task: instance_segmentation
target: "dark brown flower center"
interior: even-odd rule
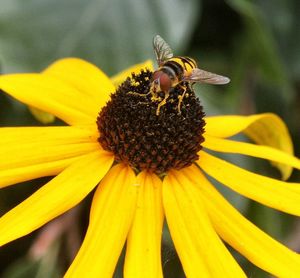
[[[164,93],[160,92],[161,99],[153,100],[152,94],[147,94],[150,89],[151,78],[153,73],[148,71],[141,71],[139,75],[134,74],[129,78],[111,95],[111,99],[103,109],[101,110],[97,119],[97,123],[100,134],[98,141],[104,149],[114,153],[116,161],[125,163],[139,171],[146,169],[159,174],[165,173],[170,169],[180,169],[190,165],[199,158],[197,153],[202,149],[201,144],[204,140],[203,134],[205,122],[203,118],[204,114],[199,100],[188,83],[177,86],[171,89],[167,103],[160,108],[159,115],[157,115],[157,109],[158,105],[164,97]],[[182,95],[184,88],[187,89],[179,110],[178,105],[178,97]]]

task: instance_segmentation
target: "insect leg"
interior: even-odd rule
[[[132,95],[147,97],[146,96],[152,93],[150,90],[148,93],[143,93],[131,92],[126,93]]]
[[[182,94],[178,96],[178,103],[177,110],[178,108],[178,113],[181,114],[181,104],[183,100],[186,93],[187,87],[185,86],[180,85],[180,86],[183,90],[183,93]]]
[[[163,93],[165,93],[164,99],[159,103],[156,111],[156,115],[158,116],[160,111],[160,108],[164,105],[165,105],[167,100],[169,96],[169,91]]]

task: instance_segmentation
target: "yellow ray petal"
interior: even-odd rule
[[[40,122],[46,125],[47,124],[53,123],[55,120],[55,116],[52,114],[48,113],[36,108],[32,107],[28,107],[31,113],[35,118],[36,119]]]
[[[90,214],[90,220],[89,227],[82,245],[75,259],[64,277],[80,278],[83,277],[112,277],[115,267],[123,247],[134,216],[136,207],[138,186],[137,186],[135,174],[129,167],[119,164],[111,169],[104,179],[101,182],[95,194]]]
[[[33,231],[76,205],[93,189],[110,168],[113,162],[113,157],[103,151],[100,151],[87,155],[74,163],[60,174],[38,190],[27,199],[0,218],[0,246],[9,242],[25,235]]]
[[[81,158],[83,156],[78,156],[76,157],[49,162],[45,162],[33,165],[28,166],[24,166],[16,168],[12,168],[4,170],[0,170],[0,188],[7,187],[7,186],[26,181],[41,177],[54,176],[58,174],[70,165],[75,161]]]
[[[88,124],[92,124],[96,121],[94,109],[96,104],[94,100],[88,97],[76,89],[70,86],[66,83],[50,75],[42,74],[11,74],[9,75],[4,75],[0,76],[0,89],[20,101],[28,105],[54,115],[71,125]]]
[[[134,71],[134,73],[138,73],[143,69],[148,69],[151,71],[155,70],[154,69],[153,64],[151,60],[146,60],[145,62],[138,64],[135,65],[119,73],[111,78],[112,81],[115,87],[117,87],[127,79],[128,76],[129,78]]]
[[[203,147],[216,151],[223,152],[242,154],[267,159],[274,162],[277,162],[291,166],[295,168],[300,169],[300,160],[297,158],[287,153],[271,147],[241,142],[225,139],[210,136],[206,134],[204,143],[202,143]]]
[[[66,58],[57,61],[49,66],[43,73],[50,75],[65,82],[82,93],[88,98],[92,100],[95,104],[93,114],[95,118],[100,110],[106,103],[109,99],[111,93],[115,92],[115,87],[109,78],[98,68],[94,65],[88,62],[81,59],[75,58]]]
[[[40,127],[4,127],[0,128],[0,148],[11,143],[21,143],[23,140],[26,144],[27,141],[34,142],[48,141],[60,143],[75,143],[96,142],[99,135],[96,125],[90,126],[78,126],[74,127],[68,126],[62,126]]]
[[[101,149],[100,145],[96,141],[96,132],[88,127],[84,128],[66,126],[68,127],[45,127],[3,128],[0,129],[0,187],[7,186],[19,182],[43,176],[48,176],[57,174],[71,163],[75,158]]]
[[[201,151],[200,154],[200,158],[197,162],[200,167],[209,175],[238,193],[265,205],[294,215],[300,216],[300,183],[289,183],[270,178],[250,172],[246,170],[220,159]]]
[[[275,240],[262,231],[245,218],[231,205],[227,202],[217,190],[213,187],[196,166],[192,166],[182,170],[183,174],[191,181],[192,185],[190,189],[195,194],[201,194],[205,203],[210,218],[217,232],[225,241],[242,254],[250,261],[254,264],[277,277],[298,277],[300,272],[300,256]]]
[[[135,215],[132,226],[127,239],[127,244],[125,260],[124,277],[142,277],[146,278],[159,277],[163,277],[161,262],[161,240],[163,220],[162,195],[161,191],[162,187],[161,180],[156,175],[144,172],[139,174],[137,182],[139,185],[138,201]]]
[[[0,156],[1,160],[0,165],[0,171],[3,170],[25,166],[29,166],[45,162],[57,161],[58,160],[81,155],[96,151],[101,149],[97,143],[93,143],[65,144],[57,145],[59,144],[52,144],[49,142],[33,143],[27,142],[29,143],[18,145],[13,145],[7,146],[7,150],[1,152]]]
[[[200,194],[194,195],[190,188],[190,181],[183,176],[180,171],[171,171],[165,179],[163,183],[163,202],[167,221],[173,241],[187,277],[246,277],[242,270],[226,248],[214,230],[207,215],[207,213],[203,205],[203,201]]]
[[[208,117],[206,120],[206,134],[211,136],[223,138],[229,137],[242,132],[258,144],[263,145],[270,146],[288,153],[289,154],[293,154],[293,145],[287,128],[285,124],[277,115],[270,113],[247,116],[224,116]],[[284,164],[274,162],[273,165],[280,169],[283,179],[286,180],[290,175],[292,171],[292,167]]]

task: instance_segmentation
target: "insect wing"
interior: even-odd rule
[[[159,66],[162,66],[163,63],[169,59],[173,57],[173,52],[169,45],[165,42],[163,38],[158,35],[156,35],[153,40],[153,46],[157,61]]]
[[[220,85],[229,83],[230,81],[231,80],[227,77],[223,76],[213,73],[203,70],[196,68],[195,68],[190,75],[185,77],[184,80],[186,81],[203,83]]]

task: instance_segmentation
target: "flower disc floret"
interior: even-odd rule
[[[197,153],[202,149],[201,144],[204,140],[203,136],[205,123],[203,110],[199,100],[190,86],[185,84],[172,88],[166,104],[161,107],[159,115],[156,115],[157,106],[164,96],[164,92],[160,92],[158,98],[154,100],[149,90],[150,90],[152,71],[141,71],[138,75],[134,74],[123,83],[119,87],[116,92],[111,95],[111,99],[99,114],[97,121],[100,136],[98,140],[104,149],[113,152],[117,161],[123,161],[139,171],[146,169],[152,172],[159,174],[165,173],[170,169],[180,169],[190,165],[199,158]],[[178,101],[185,88],[186,92],[182,103],[179,112],[178,105]]]

